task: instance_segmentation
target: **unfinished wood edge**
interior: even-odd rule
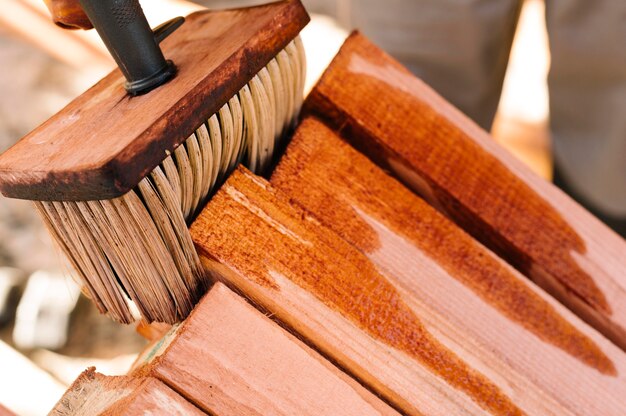
[[[253,297],[248,297],[243,291],[233,290],[227,282],[223,281],[218,281],[215,285],[217,294],[223,293],[235,300],[243,304],[256,314],[260,314],[262,319],[278,327],[280,332],[293,344],[294,344],[303,351],[312,359],[318,362],[335,375],[343,382],[349,386],[362,398],[368,403],[385,414],[400,412],[393,404],[389,402],[376,391],[371,389],[357,377],[330,356],[319,350],[314,343],[304,337],[297,331],[286,323],[282,321],[269,309],[264,308],[261,303],[255,301]]]
[[[141,384],[141,380],[136,378],[122,376],[108,377],[96,372],[95,367],[89,367],[75,380],[50,412],[49,416],[80,416],[97,415],[104,411],[110,406],[116,402],[126,397]]]
[[[153,341],[139,354],[131,366],[130,374],[137,377],[154,377],[152,370],[157,365],[161,358],[160,358],[170,347],[172,343],[176,340],[177,334],[179,334],[185,321],[180,324],[173,325],[171,329],[161,338]]]
[[[153,378],[145,378],[137,388],[132,391],[129,395],[117,401],[103,412],[101,416],[142,416],[148,414],[152,416],[162,415],[163,416],[198,416],[205,415],[205,413],[189,402],[165,384],[157,379]]]
[[[275,318],[271,312],[263,308],[253,300],[242,295],[241,291],[221,281],[217,280],[203,301],[208,302],[214,299],[225,300],[235,302],[244,307],[259,318],[264,320],[270,325],[276,325],[276,330],[292,344],[304,352],[306,356],[320,364],[355,393],[362,400],[381,414],[397,415],[397,409],[378,394],[365,386],[359,381],[314,348],[300,337],[298,333],[294,333]],[[200,409],[205,407],[193,397],[188,397],[187,393],[178,386],[176,381],[172,381],[162,375],[159,369],[168,359],[167,355],[170,349],[176,348],[178,336],[186,331],[185,323],[191,321],[195,315],[190,315],[181,325],[180,329],[175,332],[171,331],[168,335],[174,338],[169,340],[167,348],[163,348],[147,363],[133,372],[135,376],[149,377],[159,380],[175,392],[183,397],[190,403]],[[194,311],[198,315],[200,312],[197,307]],[[213,264],[210,268],[214,270]],[[203,409],[208,411],[213,409]]]
[[[240,297],[253,308],[284,330],[291,339],[300,344],[327,366],[335,370],[352,385],[376,398],[390,409],[401,414],[421,414],[417,407],[380,381],[373,373],[356,363],[347,355],[339,355],[331,353],[334,349],[325,341],[315,341],[305,335],[308,331],[299,319],[274,301],[273,297],[267,293],[275,290],[255,283],[229,267],[217,261],[209,254],[205,252],[200,258],[202,263],[206,270],[211,270],[215,277],[217,284]],[[291,319],[283,319],[282,316],[287,316]],[[358,372],[353,371],[356,366]]]

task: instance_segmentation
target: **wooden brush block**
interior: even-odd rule
[[[501,147],[486,133],[398,63],[359,34],[354,32],[348,39],[306,101],[304,112],[318,115],[383,168],[387,169],[482,242],[499,254],[621,347],[626,349],[626,242],[558,189],[541,179]]]
[[[309,210],[325,225],[361,251],[400,288],[417,300],[414,307],[424,322],[449,340],[456,350],[468,350],[463,355],[482,363],[493,373],[502,375],[524,403],[534,403],[535,414],[547,414],[561,408],[563,414],[620,414],[626,407],[626,375],[616,367],[626,368],[626,355],[511,267],[486,249],[429,205],[383,171],[316,119],[308,118],[301,123],[271,179],[272,185]]]
[[[151,378],[137,378],[126,376],[109,377],[95,372],[93,367],[83,372],[74,382],[49,414],[49,416],[112,416],[116,415],[133,416],[139,416],[149,414],[153,416],[199,416],[205,414],[158,380]]]
[[[476,360],[464,361],[439,338],[439,328],[427,328],[417,312],[417,300],[400,288],[362,253],[328,229],[304,210],[290,204],[288,199],[274,190],[268,182],[241,168],[234,172],[208,204],[191,227],[191,233],[203,263],[218,279],[228,283],[303,337],[312,345],[404,413],[434,415],[476,414],[517,415],[524,414],[519,406],[527,406],[523,401],[509,395],[511,388],[498,376],[494,381],[475,368]]]
[[[161,380],[209,414],[224,415],[397,415],[395,411],[282,328],[276,324],[222,284],[217,283],[196,307],[190,316],[154,350],[146,354],[148,363],[137,373],[148,374]]]
[[[114,198],[129,191],[210,116],[216,112],[301,31],[310,19],[299,0],[287,0],[255,7],[220,11],[204,11],[191,14],[183,25],[161,44],[165,56],[176,64],[179,73],[170,82],[145,95],[130,97],[123,88],[124,78],[119,70],[115,70],[0,156],[0,191],[7,197],[34,200],[97,200]]]

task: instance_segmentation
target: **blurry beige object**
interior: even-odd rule
[[[307,51],[307,68],[304,92],[306,96],[334,57],[348,35],[347,30],[338,25],[336,21],[330,17],[318,14],[312,14],[310,23],[302,30],[301,35],[305,50]]]
[[[35,365],[25,357],[4,343],[0,341],[0,402],[10,410],[21,416],[39,416],[47,414],[68,387],[63,385],[47,373]]]
[[[37,271],[29,277],[25,290],[17,309],[13,337],[14,344],[22,349],[43,348],[56,349],[62,347],[66,343],[70,314],[75,306],[79,296],[80,290],[77,284],[61,274],[44,271]]]
[[[545,5],[543,0],[526,0],[522,9],[510,56],[498,109],[492,128],[493,137],[545,179],[551,179],[552,163],[550,155],[550,142],[548,122],[548,97],[547,76],[550,63],[547,32],[545,25]]]
[[[98,79],[114,68],[114,63],[95,30],[86,31],[62,30],[55,24],[49,10],[43,0],[3,0],[3,11],[0,15],[0,24],[19,34],[61,61],[80,68],[86,72],[93,72],[94,79]],[[155,26],[177,15],[187,15],[202,8],[200,5],[182,0],[151,0],[142,2],[142,7],[150,24]],[[48,4],[61,3],[70,3],[74,1],[45,0]]]
[[[60,381],[69,386],[87,367],[93,366],[98,368],[98,372],[109,376],[122,375],[126,374],[130,369],[132,364],[137,358],[137,354],[124,354],[111,359],[106,359],[75,357],[71,357],[59,354],[46,350],[37,350],[32,354],[31,358],[35,364],[47,371]]]

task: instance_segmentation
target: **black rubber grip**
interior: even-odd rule
[[[165,59],[156,39],[137,0],[79,0],[82,7],[113,57],[127,80],[125,87],[129,94],[136,95],[145,93],[164,83],[175,74],[176,68],[172,62]]]

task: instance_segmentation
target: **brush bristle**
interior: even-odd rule
[[[264,173],[272,163],[275,150],[283,146],[282,140],[294,125],[302,103],[305,72],[305,58],[301,40],[297,37],[215,114],[210,117],[181,145],[131,191],[121,197],[109,200],[69,202],[36,202],[37,207],[53,237],[74,267],[86,291],[100,311],[123,323],[131,323],[140,316],[149,321],[175,323],[185,318],[210,284],[209,278],[202,268],[187,227],[215,189],[241,161],[253,172]]]

